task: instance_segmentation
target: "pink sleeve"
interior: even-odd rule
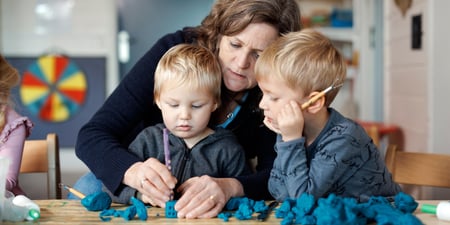
[[[4,128],[4,129],[0,134],[0,157],[9,158],[10,164],[9,169],[7,173],[6,180],[6,190],[12,191],[15,186],[16,188],[18,181],[18,176],[20,168],[23,150],[24,141],[28,137],[33,126],[32,122],[26,117],[20,116],[14,110],[9,110],[7,118],[7,123]]]
[[[6,190],[12,190],[17,184],[18,177],[21,161],[23,150],[24,141],[26,137],[26,130],[24,125],[16,127],[10,134],[7,141],[0,146],[0,156],[10,159],[10,164],[6,179]]]

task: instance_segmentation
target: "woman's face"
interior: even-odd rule
[[[274,27],[266,23],[252,23],[241,32],[239,34],[232,36],[222,36],[222,37],[219,43],[219,58],[222,69],[223,81],[228,90],[235,92],[238,92],[255,87],[257,85],[254,74],[254,66],[257,59],[261,53],[267,46],[278,38],[278,30]]]

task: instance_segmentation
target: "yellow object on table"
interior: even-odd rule
[[[14,222],[2,221],[4,225],[30,224],[51,225],[70,225],[79,224],[98,225],[127,224],[154,224],[158,225],[163,224],[176,224],[199,225],[221,224],[224,225],[249,224],[280,225],[281,219],[276,219],[273,212],[265,222],[261,222],[256,219],[257,213],[254,214],[252,220],[239,220],[233,217],[232,216],[228,222],[226,222],[219,218],[205,219],[177,219],[165,218],[165,213],[163,208],[153,207],[148,208],[148,218],[145,222],[140,220],[136,216],[134,220],[127,221],[120,217],[111,218],[112,220],[104,223],[99,216],[99,212],[88,211],[81,205],[80,201],[74,200],[61,199],[59,200],[34,200],[40,206],[41,212],[41,218],[34,222],[25,221],[21,222]],[[450,222],[438,220],[436,215],[423,213],[420,210],[422,204],[434,204],[436,205],[441,201],[437,200],[421,200],[415,214],[424,224],[431,225],[437,224],[442,225],[450,224]],[[122,210],[126,208],[127,206],[112,204],[112,208]]]

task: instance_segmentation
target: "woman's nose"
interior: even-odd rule
[[[238,57],[238,65],[240,68],[244,68],[245,69],[249,67],[250,66],[250,62],[248,54],[243,54],[239,56]]]

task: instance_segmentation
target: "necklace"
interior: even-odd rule
[[[227,114],[226,117],[228,119],[229,119],[234,116],[233,112],[231,112]]]
[[[225,122],[221,124],[218,125],[218,127],[226,128],[234,119],[240,110],[241,108],[241,104],[238,103],[236,107],[235,107],[233,111],[232,111],[227,114],[226,113],[226,118],[227,118]],[[242,98],[241,102],[245,102],[248,96],[248,92],[245,92]]]

